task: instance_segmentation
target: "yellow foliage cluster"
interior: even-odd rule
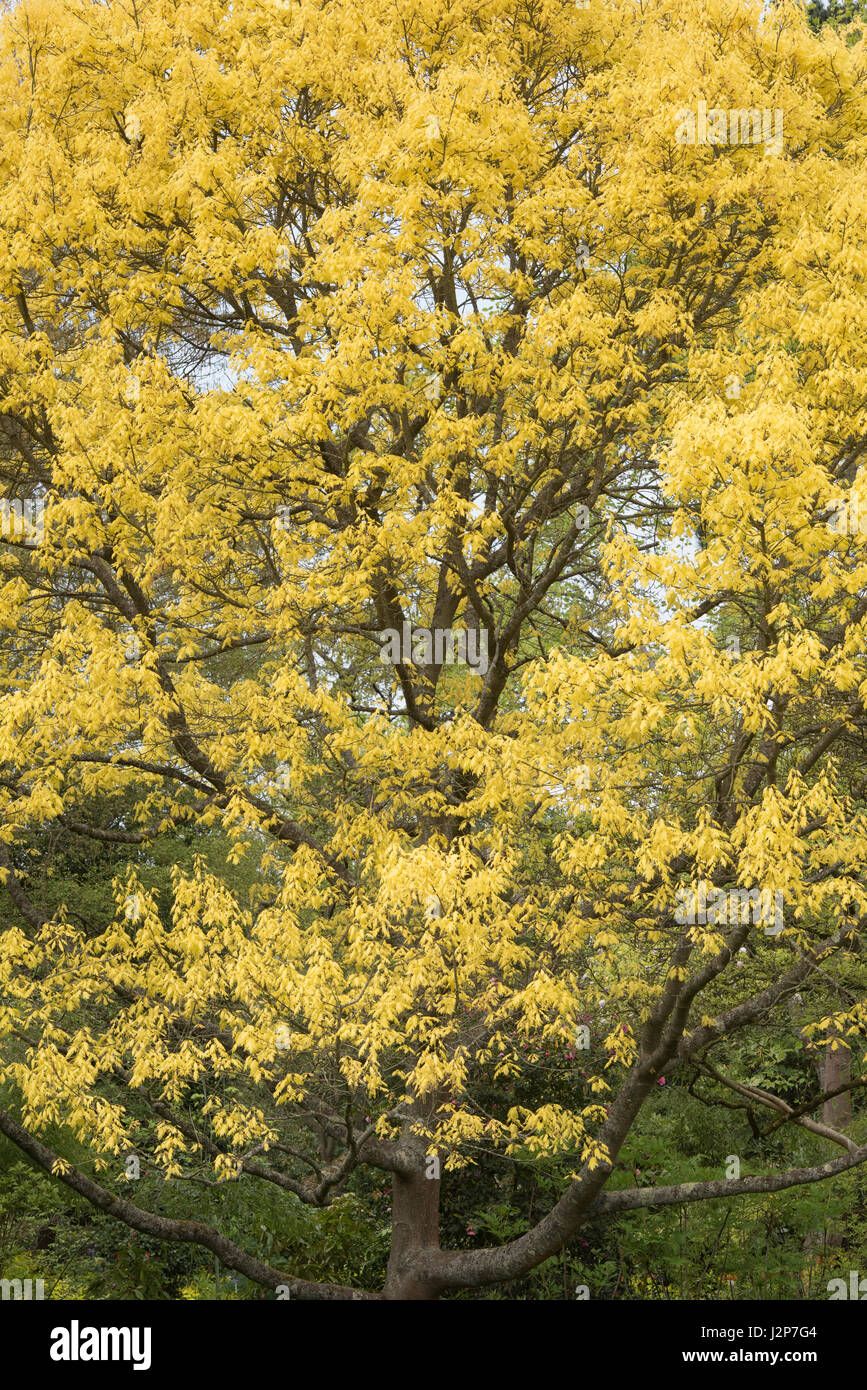
[[[808,34],[797,6],[675,0],[592,5],[508,0],[232,0],[21,0],[0,23],[0,475],[45,500],[43,544],[0,546],[0,874],[23,901],[17,846],[49,828],[146,846],[187,826],[228,839],[225,863],[175,871],[170,911],[131,862],[117,882],[114,920],[85,925],[64,910],[0,935],[0,1077],[20,1087],[29,1124],[64,1123],[97,1151],[119,1154],[137,1142],[141,1098],[158,1107],[155,1157],[169,1176],[202,1146],[182,1117],[190,1094],[204,1097],[218,1178],[234,1176],[237,1157],[281,1142],[283,1115],[326,1114],[393,1139],[408,1125],[457,1164],[482,1145],[571,1154],[591,1171],[607,1161],[604,1100],[664,993],[718,957],[722,929],[697,923],[676,960],[675,893],[683,883],[761,884],[785,894],[786,930],[773,941],[754,929],[760,983],[867,909],[867,823],[852,745],[864,723],[867,541],[827,524],[841,498],[863,496],[867,419],[867,106],[864,45]],[[678,145],[676,112],[698,102],[784,110],[785,151]],[[491,668],[385,666],[376,634],[402,624],[485,629]],[[573,1095],[493,1119],[473,1097],[478,1074],[515,1078],[553,1055]],[[574,1029],[587,1016],[600,1047],[582,1080]],[[89,821],[98,804],[123,807],[107,830]]]

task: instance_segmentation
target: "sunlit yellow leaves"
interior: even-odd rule
[[[858,736],[866,687],[865,532],[828,526],[833,509],[856,521],[867,494],[859,453],[867,394],[863,47],[810,37],[787,2],[763,28],[758,6],[517,4],[421,3],[241,0],[92,5],[79,0],[20,0],[0,24],[0,403],[10,475],[47,494],[45,542],[31,552],[0,545],[0,836],[28,889],[36,875],[21,849],[36,832],[75,835],[103,798],[125,801],[113,833],[142,870],[119,873],[113,918],[83,926],[70,910],[5,931],[0,948],[2,1079],[19,1087],[31,1121],[62,1124],[111,1154],[140,1131],[135,1105],[105,1100],[101,1089],[136,1087],[163,1106],[202,1105],[225,1152],[203,1155],[187,1128],[165,1121],[155,1153],[166,1174],[201,1160],[229,1181],[243,1152],[279,1141],[280,1125],[333,1102],[342,1121],[394,1138],[415,1101],[432,1108],[421,1129],[458,1165],[486,1146],[598,1167],[606,1098],[635,1059],[635,1033],[662,997],[723,951],[730,923],[677,921],[677,892],[686,884],[783,893],[787,949],[802,949],[867,900],[861,877],[867,834],[846,763],[821,747],[831,729]],[[673,113],[702,94],[727,104],[784,107],[787,153],[677,145]],[[459,663],[381,659],[381,634],[433,627],[491,634],[490,674]],[[556,1081],[570,1103],[521,1106],[506,1124],[480,1110],[478,1076]],[[180,832],[222,847],[154,891],[150,864]],[[760,972],[778,950],[752,922]]]

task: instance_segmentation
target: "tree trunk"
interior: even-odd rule
[[[409,1175],[395,1173],[393,1177],[392,1242],[383,1294],[387,1300],[432,1300],[439,1296],[440,1286],[420,1280],[414,1272],[415,1257],[423,1251],[439,1248],[439,1178],[427,1178],[423,1171]]]
[[[829,1043],[825,1049],[824,1090],[830,1090],[849,1083],[851,1079],[851,1049],[844,1045],[832,1051]],[[838,1130],[845,1131],[852,1119],[852,1109],[851,1092],[847,1092],[826,1101],[823,1107],[823,1122]]]
[[[822,1059],[816,1058],[815,1065],[821,1089],[827,1091],[848,1083],[851,1078],[851,1049],[844,1045],[834,1049],[828,1042]],[[851,1091],[824,1101],[822,1109],[822,1122],[839,1131],[845,1131],[852,1119]],[[840,1248],[844,1236],[838,1225],[831,1223],[823,1229],[808,1232],[804,1242],[804,1253],[818,1253],[824,1249]]]

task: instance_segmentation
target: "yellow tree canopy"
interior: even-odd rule
[[[0,954],[0,1076],[21,1092],[21,1113],[0,1128],[40,1161],[132,1225],[212,1246],[227,1263],[310,1298],[350,1294],[262,1267],[205,1227],[180,1234],[52,1156],[36,1135],[47,1123],[68,1125],[104,1169],[141,1140],[141,1105],[157,1118],[155,1158],[169,1178],[201,1165],[225,1179],[242,1169],[320,1203],[365,1161],[394,1173],[396,1238],[387,1296],[413,1296],[520,1274],[563,1245],[592,1208],[647,1205],[648,1194],[603,1193],[621,1144],[661,1074],[774,1011],[853,946],[867,910],[864,740],[867,681],[867,137],[864,45],[810,32],[797,5],[651,0],[647,3],[495,0],[22,0],[0,22],[0,468],[7,505],[0,557],[0,863],[9,901]],[[169,914],[130,867],[117,881],[115,919],[87,924],[41,910],[15,855],[34,826],[144,847],[190,823],[232,841],[224,862],[176,872]],[[495,1251],[440,1251],[428,1155],[456,1170],[482,1149],[572,1155],[572,1185],[538,1228]],[[506,1080],[588,1020],[609,1060],[575,1089],[575,1101],[486,1115],[472,1096],[480,1066]],[[833,1133],[845,1151],[820,1168],[653,1191],[655,1202],[774,1190],[863,1162],[867,1151]],[[338,1155],[311,1181],[280,1151],[292,1123],[326,1134]],[[864,1032],[862,1003],[809,1018],[817,1041]],[[185,1107],[201,1076],[210,1092],[194,1126]],[[100,826],[92,808],[114,797],[126,812]],[[749,941],[750,969],[735,976],[732,957]]]

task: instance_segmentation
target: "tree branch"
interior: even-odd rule
[[[91,1205],[131,1227],[156,1238],[199,1245],[213,1252],[224,1267],[238,1271],[258,1284],[275,1289],[281,1286],[287,1286],[291,1296],[304,1301],[378,1300],[381,1295],[340,1285],[307,1281],[290,1276],[256,1259],[220,1233],[198,1221],[167,1218],[147,1211],[123,1198],[114,1196],[103,1187],[74,1168],[38,1140],[7,1112],[0,1109],[0,1131],[45,1171],[85,1198]],[[62,1168],[54,1170],[59,1162]]]

